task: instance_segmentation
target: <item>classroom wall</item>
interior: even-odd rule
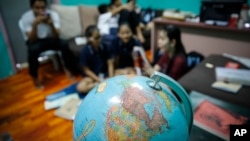
[[[190,11],[196,13],[194,14],[198,14],[199,13],[199,9],[201,1],[202,0],[137,0],[137,4],[141,7],[144,8],[148,8],[165,9],[171,8],[178,9],[186,11]],[[111,1],[109,0],[60,0],[61,4],[66,5],[76,5],[80,4],[93,5],[98,5],[102,3],[108,3]],[[128,0],[123,0],[121,1],[125,2]]]
[[[2,16],[1,11],[0,12],[0,80],[6,78],[11,75],[15,73],[16,71],[15,67],[14,66],[14,61],[10,46],[8,39],[6,29],[5,31],[5,27]]]
[[[0,80],[6,78],[11,75],[14,74],[15,71],[13,67],[12,68],[12,64],[11,59],[9,54],[7,45],[6,45],[2,31],[1,29],[0,34],[0,69],[1,67],[0,72]]]
[[[165,9],[180,9],[180,10],[193,12],[195,14],[199,15],[200,8],[201,2],[203,0],[137,0],[137,4],[142,8],[148,8]],[[60,3],[64,5],[77,5],[81,4],[92,5],[98,5],[102,3],[108,3],[111,1],[109,0],[60,0]],[[249,6],[250,4],[250,0],[247,0],[248,4]],[[121,1],[125,2],[128,0],[123,0]]]

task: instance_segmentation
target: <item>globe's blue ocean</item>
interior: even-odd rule
[[[186,118],[179,102],[169,89],[163,85],[161,85],[162,90],[157,90],[150,87],[148,83],[154,80],[141,76],[129,76],[124,75],[111,78],[101,83],[91,90],[80,105],[74,121],[74,140],[78,141],[92,141],[133,140],[150,140],[154,141],[165,140],[181,140],[187,141],[189,136],[189,129]]]

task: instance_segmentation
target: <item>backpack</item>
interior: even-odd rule
[[[150,8],[145,8],[147,9],[142,9],[140,13],[141,19],[141,21],[145,24],[146,24],[153,20],[156,16],[156,11]]]
[[[187,60],[188,72],[190,70],[203,61],[204,57],[202,54],[195,51],[192,51],[188,53],[187,56]]]

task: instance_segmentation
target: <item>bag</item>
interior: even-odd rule
[[[195,51],[192,51],[188,53],[187,56],[187,62],[188,70],[190,70],[200,63],[201,63],[204,58],[205,57],[201,54]]]
[[[145,24],[146,24],[153,20],[156,16],[156,11],[150,8],[146,8],[148,9],[142,9],[140,15],[141,17],[141,21]]]

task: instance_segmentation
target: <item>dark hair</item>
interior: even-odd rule
[[[112,5],[118,0],[111,0],[110,4]]]
[[[85,32],[85,36],[88,38],[89,38],[93,35],[94,31],[98,30],[97,26],[95,25],[91,25],[87,27]]]
[[[30,7],[34,7],[33,6],[36,1],[42,1],[46,4],[44,5],[47,5],[47,0],[30,0]]]
[[[136,0],[127,0],[127,3],[131,2],[129,1],[134,1],[136,4]]]
[[[106,4],[102,4],[98,6],[98,10],[100,14],[106,13],[108,10],[108,5]]]
[[[119,32],[121,28],[121,26],[125,26],[124,25],[128,26],[132,33],[132,29],[129,23],[127,22],[123,22],[119,24],[118,31]]]
[[[170,41],[172,41],[174,38],[176,42],[175,48],[175,52],[174,53],[175,55],[180,54],[186,55],[186,52],[181,39],[181,32],[179,27],[172,25],[167,25],[169,26],[165,26],[163,29],[167,32],[167,35]]]

